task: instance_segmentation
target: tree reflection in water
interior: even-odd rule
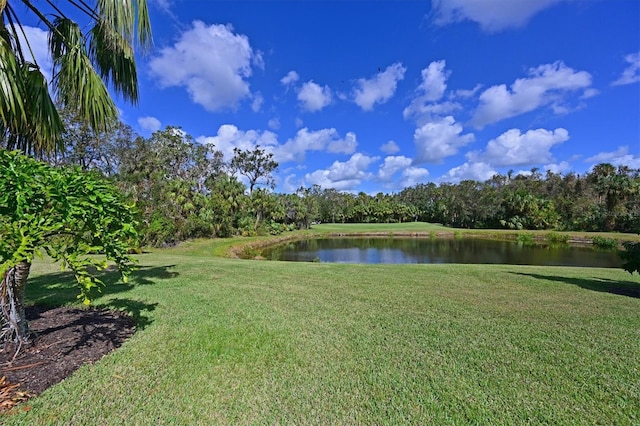
[[[261,255],[270,260],[301,261],[316,261],[334,263],[396,264],[401,263],[440,263],[544,265],[619,268],[621,263],[615,251],[601,251],[588,247],[533,245],[525,245],[515,242],[478,239],[439,239],[417,238],[377,238],[373,237],[361,238],[351,237],[347,238],[326,238],[302,240],[268,248]]]

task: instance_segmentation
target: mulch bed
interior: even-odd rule
[[[24,345],[14,359],[17,347],[14,343],[0,344],[0,413],[8,411],[16,405],[42,392],[49,387],[60,382],[84,364],[93,363],[118,347],[136,331],[134,321],[125,313],[106,310],[70,308],[65,307],[53,308],[36,306],[28,308],[26,313],[30,329],[36,334],[28,344]]]

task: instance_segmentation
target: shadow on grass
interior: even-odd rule
[[[44,311],[48,307],[55,307],[73,304],[78,300],[79,289],[73,273],[69,271],[41,275],[29,278],[26,291],[27,305],[35,305]],[[132,272],[127,283],[122,282],[119,272],[114,268],[109,268],[95,275],[105,284],[99,292],[95,291],[94,296],[112,296],[127,292],[137,285],[150,285],[157,284],[159,280],[169,279],[178,276],[177,272],[169,270],[176,265],[160,266],[159,267],[139,266]],[[138,329],[143,329],[152,322],[145,313],[155,310],[157,303],[148,303],[124,297],[115,297],[102,303],[98,303],[96,307],[111,309],[125,312],[131,316]]]
[[[78,285],[73,273],[69,271],[52,273],[29,278],[27,285],[27,304],[32,305],[59,306],[75,302],[79,293]],[[119,272],[113,267],[95,274],[105,285],[95,292],[93,296],[113,295],[131,290],[136,285],[149,285],[156,284],[158,280],[168,279],[176,277],[179,273],[169,270],[176,265],[154,267],[138,266],[131,274],[127,283],[122,282]]]
[[[594,291],[610,293],[635,298],[640,298],[640,284],[632,281],[622,281],[600,278],[574,278],[559,276],[528,273],[512,273],[516,275],[533,277],[533,278],[570,284],[579,286],[579,287]]]
[[[146,313],[154,311],[159,303],[145,303],[141,301],[123,298],[116,298],[109,301],[103,305],[106,308],[126,312],[133,320],[138,330],[142,330],[152,323],[152,321]]]

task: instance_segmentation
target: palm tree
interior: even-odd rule
[[[148,48],[151,44],[151,31],[146,0],[96,0],[93,6],[85,0],[46,0],[36,6],[29,0],[0,0],[0,145],[34,155],[52,152],[60,147],[63,125],[55,105],[74,109],[96,131],[105,130],[117,117],[117,110],[108,90],[107,85],[129,102],[136,103],[138,98],[137,77],[133,45]],[[17,11],[19,5],[22,16],[30,13],[48,33],[48,47],[53,63],[53,74],[50,87],[36,60]],[[87,19],[81,25],[69,16]]]
[[[104,131],[117,120],[117,110],[108,90],[107,85],[126,100],[135,103],[138,97],[137,78],[133,46],[137,44],[144,48],[151,45],[151,33],[146,0],[96,0],[92,7],[87,0],[44,0],[36,6],[31,0],[0,0],[0,146],[37,156],[52,152],[61,147],[62,122],[55,105],[73,110],[96,131]],[[22,16],[31,14],[48,33],[48,47],[53,63],[53,74],[50,87],[37,62],[20,17],[16,10],[19,5]],[[3,302],[8,295],[14,301],[13,291],[23,291],[30,268],[32,247],[26,255],[0,259],[3,270],[0,291]],[[15,324],[19,342],[27,339],[24,324]],[[87,20],[81,25],[70,16],[79,16]],[[0,303],[5,320],[5,303]],[[14,319],[20,316],[10,315]]]

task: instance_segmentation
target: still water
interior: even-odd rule
[[[553,247],[540,245],[528,246],[513,242],[498,241],[478,239],[438,239],[416,238],[351,238],[327,238],[300,240],[269,248],[261,252],[264,258],[272,260],[299,261],[314,261],[338,263],[392,264],[403,263],[458,263],[570,266],[620,268],[620,261],[615,251],[602,251],[587,247],[577,247],[565,245]]]

